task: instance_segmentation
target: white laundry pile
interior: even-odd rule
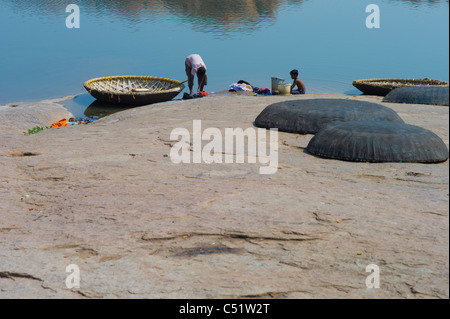
[[[234,83],[230,85],[229,90],[242,91],[251,91],[250,86],[243,84]]]

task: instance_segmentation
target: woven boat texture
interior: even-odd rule
[[[449,157],[449,153],[446,145],[441,138],[432,132],[423,128],[401,123],[364,121],[366,122],[351,122],[334,124],[327,127],[314,136],[307,147],[307,151],[312,154],[322,157],[350,161],[379,163],[383,162],[428,163],[438,163],[446,161]]]
[[[342,99],[309,99],[307,100],[298,100],[276,103],[268,106],[255,120],[255,126],[268,129],[275,128],[283,132],[302,134],[315,134],[328,125],[338,122],[361,121],[388,121],[400,123],[405,123],[394,110],[379,104],[361,101]]]
[[[425,87],[405,87],[396,89],[390,92],[383,100],[383,102],[398,103],[417,104],[438,105],[449,106],[450,102],[449,93],[450,89],[448,87],[430,86]]]
[[[390,93],[394,89],[403,87],[420,86],[438,86],[449,87],[449,83],[444,81],[437,80],[423,79],[366,79],[364,80],[358,80],[353,82],[353,85],[365,94],[370,95],[385,96]]]
[[[110,77],[105,77],[92,79],[84,83],[85,89],[96,99],[106,103],[130,106],[137,106],[169,101],[178,95],[185,87],[182,82],[166,78],[147,76],[112,76]]]

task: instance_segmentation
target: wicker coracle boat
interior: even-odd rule
[[[444,81],[436,80],[431,80],[427,78],[423,79],[372,79],[358,80],[353,82],[353,85],[365,94],[370,95],[385,96],[390,93],[394,89],[403,87],[426,86],[439,86],[448,87],[449,83]]]
[[[183,82],[166,78],[147,76],[112,76],[110,77],[105,77],[92,79],[84,83],[85,89],[95,98],[100,101],[113,104],[133,107],[168,101],[176,97],[185,87]]]

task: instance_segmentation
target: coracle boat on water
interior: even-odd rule
[[[385,96],[390,93],[393,89],[404,87],[427,86],[436,86],[449,87],[449,83],[444,81],[436,80],[431,80],[427,78],[423,79],[372,79],[358,80],[353,82],[353,85],[365,94],[370,95]]]
[[[92,79],[84,83],[85,89],[95,98],[100,101],[112,104],[133,107],[168,101],[176,97],[185,87],[183,82],[167,78],[147,76],[112,76],[110,77],[105,77]]]

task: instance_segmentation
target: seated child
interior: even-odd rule
[[[298,78],[299,72],[300,71],[293,69],[290,73],[291,77],[294,81],[293,85],[291,87],[291,94],[306,94],[306,88],[304,83]],[[296,85],[298,89],[295,89]]]

